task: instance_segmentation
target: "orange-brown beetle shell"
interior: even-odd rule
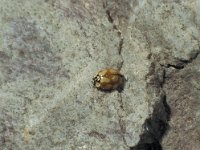
[[[118,71],[120,70],[114,69],[104,69],[100,71],[99,71],[95,77],[93,78],[94,84],[94,86],[98,89],[102,90],[109,91],[117,89],[118,90],[123,88],[124,82],[124,76]]]

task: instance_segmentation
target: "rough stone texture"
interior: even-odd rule
[[[185,68],[181,70],[177,70],[173,69],[173,73],[169,74],[167,77],[165,87],[166,94],[168,95],[168,102],[171,108],[172,113],[170,122],[169,123],[171,128],[166,136],[163,141],[164,149],[189,150],[187,149],[198,150],[200,147],[200,129],[199,125],[200,121],[200,111],[199,113],[200,105],[200,67],[199,69],[200,63],[200,56],[198,56],[192,63],[188,64]]]
[[[199,71],[199,48],[200,2],[196,0],[179,1],[153,0],[148,1],[140,0],[36,0],[29,1],[23,0],[0,0],[0,7],[0,136],[0,149],[84,149],[107,150],[114,149],[125,150],[137,144],[143,131],[143,124],[153,111],[154,104],[160,100],[161,95],[165,93],[172,110],[172,117],[170,122],[171,128],[162,143],[165,149],[183,149],[186,143],[186,139],[194,139],[191,146],[194,150],[198,149],[198,144],[199,106],[199,85],[198,81]],[[91,83],[92,78],[98,70],[107,67],[119,68],[127,80],[123,93],[114,92],[106,93],[96,90]],[[180,139],[186,134],[192,137]],[[187,118],[189,120],[188,124],[183,124]],[[188,110],[186,114],[180,110]]]

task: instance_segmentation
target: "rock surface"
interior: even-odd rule
[[[199,0],[180,1],[152,0],[148,1],[140,0],[47,0],[34,0],[30,1],[22,0],[0,0],[0,7],[0,137],[0,149],[31,149],[80,149],[109,150],[113,149],[128,150],[139,142],[145,120],[152,114],[155,105],[164,94],[172,112],[169,131],[162,141],[163,149],[199,149],[199,107],[200,95],[199,80],[200,60],[198,55],[200,51],[199,47],[200,31],[200,4]],[[124,89],[121,93],[115,91],[107,93],[99,91],[92,86],[92,78],[98,70],[109,67],[118,68],[125,75],[126,81]],[[190,144],[186,144],[189,139],[194,139]]]
[[[185,150],[191,149],[198,150],[200,147],[200,129],[199,125],[200,121],[200,103],[199,98],[200,100],[200,67],[199,69],[200,63],[200,55],[195,60],[188,64],[184,69],[178,70],[173,70],[173,73],[170,73],[167,77],[166,83],[164,87],[167,95],[168,95],[168,103],[171,109],[172,115],[171,119],[169,123],[170,129],[163,141],[164,149],[168,149]]]

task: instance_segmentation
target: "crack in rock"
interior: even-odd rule
[[[193,62],[198,56],[200,52],[199,50],[198,52],[194,53],[192,57],[188,60],[184,60],[178,59],[178,62],[176,64],[172,64],[162,65],[161,63],[161,66],[164,66],[166,68],[171,68],[171,67],[178,70],[183,69],[189,64]]]
[[[162,150],[162,147],[160,143],[167,130],[169,129],[168,121],[170,120],[171,111],[169,106],[167,103],[166,98],[167,96],[163,88],[163,84],[165,84],[166,76],[165,71],[166,73],[167,69],[172,67],[178,70],[183,69],[184,69],[186,65],[193,62],[198,56],[200,52],[196,52],[189,60],[178,60],[178,63],[174,64],[160,65],[160,67],[156,68],[156,65],[155,60],[152,59],[153,62],[150,68],[150,71],[146,78],[151,80],[149,83],[149,88],[153,87],[156,88],[158,93],[161,93],[160,100],[156,103],[155,103],[153,112],[150,117],[146,119],[143,125],[144,132],[140,135],[140,140],[136,146],[132,147],[130,147],[130,150],[145,150],[149,149],[154,150]],[[162,80],[160,77],[159,73],[160,69],[163,70],[161,74],[162,74]]]
[[[166,96],[163,92],[163,94],[160,99],[161,100],[154,105],[154,110],[151,116],[145,120],[145,122],[143,125],[144,131],[140,136],[140,140],[136,146],[130,148],[130,150],[162,150],[162,147],[160,143],[162,139],[162,138],[168,129],[169,128],[168,121],[169,121],[171,112],[169,107],[166,101]]]
[[[106,10],[106,13],[108,21],[113,25],[113,29],[116,30],[119,38],[120,39],[118,49],[118,55],[119,53],[121,60],[122,58],[122,62],[119,64],[118,68],[120,71],[123,65],[124,61],[124,60],[121,54],[122,52],[123,45],[124,41],[124,39],[121,32],[117,26],[117,25],[114,24],[114,20],[111,15],[109,10]],[[127,146],[127,143],[125,137],[126,129],[126,125],[125,127],[124,123],[122,119],[122,117],[119,113],[119,110],[117,109],[116,109],[118,114],[119,120],[119,124],[121,132],[121,135],[123,139],[125,145]],[[120,106],[119,107],[120,110],[123,111],[123,113],[125,112],[122,99],[121,92],[119,94],[119,99],[118,101]],[[105,4],[103,6],[105,10],[106,5],[105,7]]]
[[[152,87],[155,91],[154,92],[158,94],[159,99],[156,102],[153,107],[153,111],[149,118],[146,119],[143,125],[143,132],[140,136],[140,139],[137,145],[130,147],[130,150],[162,150],[162,147],[160,143],[162,139],[169,127],[168,122],[170,118],[171,113],[169,105],[167,104],[165,90],[164,92],[163,86],[165,83],[165,74],[166,68],[162,67],[155,62],[155,60],[150,57],[149,59],[153,60],[152,61],[149,72],[146,77],[147,85],[147,89],[150,89],[151,93],[152,91]]]
[[[113,29],[116,30],[120,40],[119,42],[118,53],[120,56],[122,60],[122,61],[118,67],[120,71],[123,65],[124,60],[123,59],[122,54],[121,56],[124,40],[124,39],[120,30],[117,26],[117,25],[114,24],[114,20],[111,15],[110,10],[106,10],[106,15],[109,22],[113,25]],[[105,3],[103,6],[104,10],[106,6],[105,7]]]
[[[197,140],[200,134],[198,128],[197,129],[199,122],[199,116],[195,114],[199,113],[199,89],[194,88],[199,86],[200,77],[199,66],[199,57],[200,59],[199,55],[198,58],[194,60],[191,64],[189,64],[182,70],[174,70],[176,71],[170,73],[168,78],[164,87],[165,90],[167,95],[169,95],[168,100],[168,102],[173,113],[173,115],[170,120],[170,125],[171,127],[168,133],[164,138],[162,142],[163,148],[166,149],[195,149],[195,150],[199,149],[199,143]],[[189,141],[187,140],[191,141],[187,145],[185,141]]]

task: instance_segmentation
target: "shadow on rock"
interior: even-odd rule
[[[144,131],[140,136],[140,140],[136,146],[130,148],[130,150],[162,150],[162,147],[160,143],[164,134],[165,134],[169,127],[168,122],[169,121],[171,112],[169,107],[166,101],[166,97],[164,94],[162,97],[161,95],[161,99],[159,102],[155,104],[153,114],[152,112],[152,116],[146,119],[144,125],[143,124],[144,130]]]

